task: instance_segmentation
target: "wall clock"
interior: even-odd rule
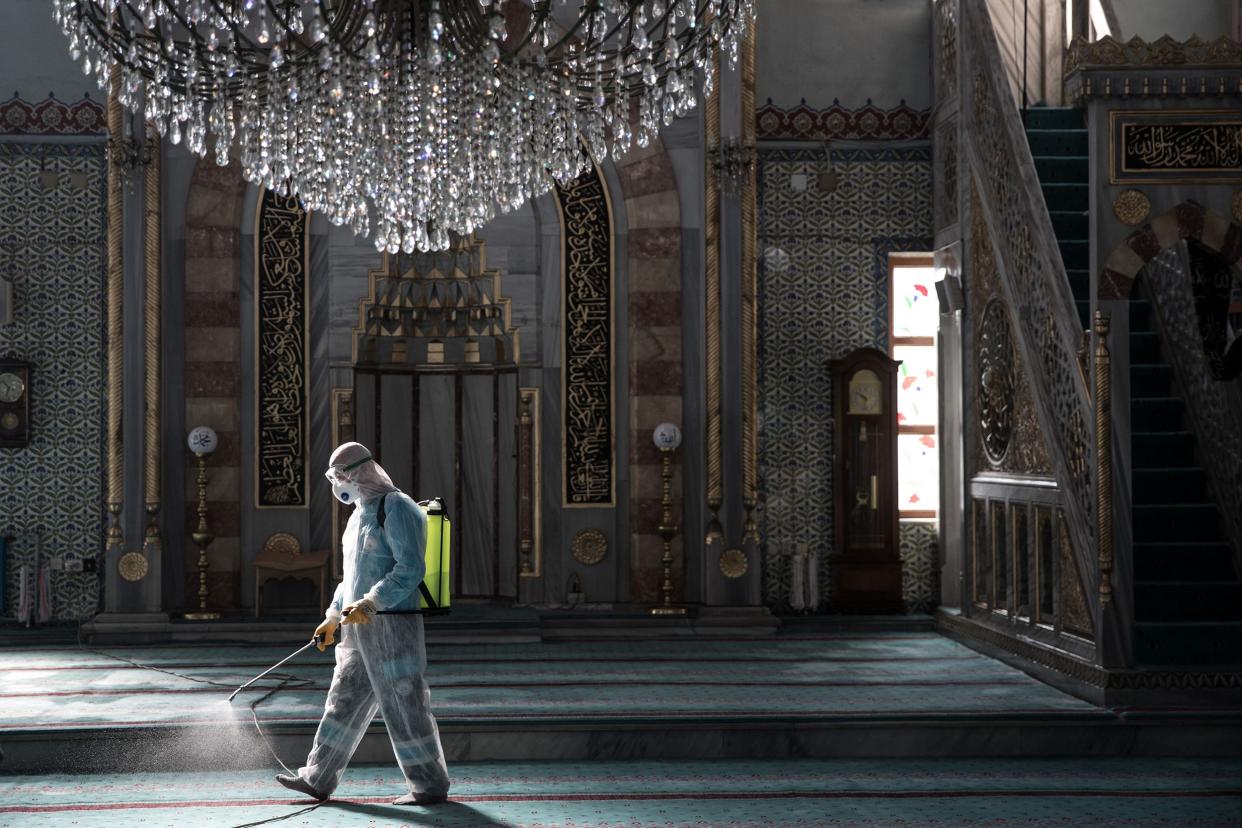
[[[26,362],[9,358],[0,360],[0,447],[17,448],[28,446],[30,439],[30,381],[32,365]]]

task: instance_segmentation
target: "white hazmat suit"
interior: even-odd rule
[[[419,614],[375,614],[380,610],[417,610],[419,601],[418,588],[425,574],[426,517],[420,506],[395,487],[364,446],[346,442],[333,453],[328,474],[338,499],[355,505],[342,537],[343,577],[319,630],[331,645],[338,624],[343,624],[340,643],[336,648],[336,664],[323,715],[309,757],[296,777],[278,776],[281,784],[324,800],[336,789],[347,765],[378,710],[382,715],[396,756],[411,792],[397,804],[431,804],[446,799],[450,783],[436,723],[430,711],[430,692],[423,675],[426,664],[423,623]],[[382,527],[377,516],[382,499],[385,517]]]

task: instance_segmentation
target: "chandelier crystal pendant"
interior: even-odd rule
[[[106,89],[117,66],[121,104],[151,121],[168,140],[225,165],[235,144],[247,180],[301,200],[305,207],[368,236],[374,220],[376,247],[390,252],[446,249],[452,232],[466,236],[495,216],[574,178],[592,161],[649,144],[660,128],[695,107],[697,89],[710,93],[717,47],[736,65],[739,43],[753,20],[755,0],[54,0],[54,15],[68,38],[72,57]]]

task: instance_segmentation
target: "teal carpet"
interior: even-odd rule
[[[794,640],[589,642],[430,646],[428,678],[433,692],[433,708],[442,723],[490,721],[600,722],[667,719],[728,720],[773,718],[944,717],[1035,716],[1105,718],[1110,714],[936,634],[879,633]],[[10,649],[0,654],[0,670],[7,678],[0,692],[0,733],[26,730],[111,728],[212,722],[229,692],[292,651],[281,647],[162,646],[136,647]],[[300,685],[269,696],[257,708],[266,722],[317,722],[332,671],[332,655],[309,651],[281,669]],[[268,681],[264,691],[242,693],[234,706],[238,715],[249,716],[248,706],[275,684]]]
[[[1242,823],[1242,760],[1097,759],[1073,760],[995,759],[981,760],[920,759],[722,762],[487,763],[454,765],[452,802],[432,809],[395,807],[388,803],[404,789],[395,768],[370,766],[351,769],[336,799],[318,807],[279,788],[264,771],[79,775],[0,776],[0,828],[104,827],[129,826],[188,828],[265,824],[314,828],[330,826],[478,826],[557,826],[579,828],[704,828],[822,826],[826,828],[943,828],[973,826],[1016,828],[1235,828]]]

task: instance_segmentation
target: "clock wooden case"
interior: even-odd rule
[[[862,348],[832,363],[834,414],[834,516],[837,563],[833,607],[846,612],[894,613],[903,611],[898,528],[896,383],[897,367],[902,363],[873,348]]]
[[[30,439],[30,382],[32,367],[30,363],[10,358],[0,359],[0,447],[15,448],[28,446]]]

